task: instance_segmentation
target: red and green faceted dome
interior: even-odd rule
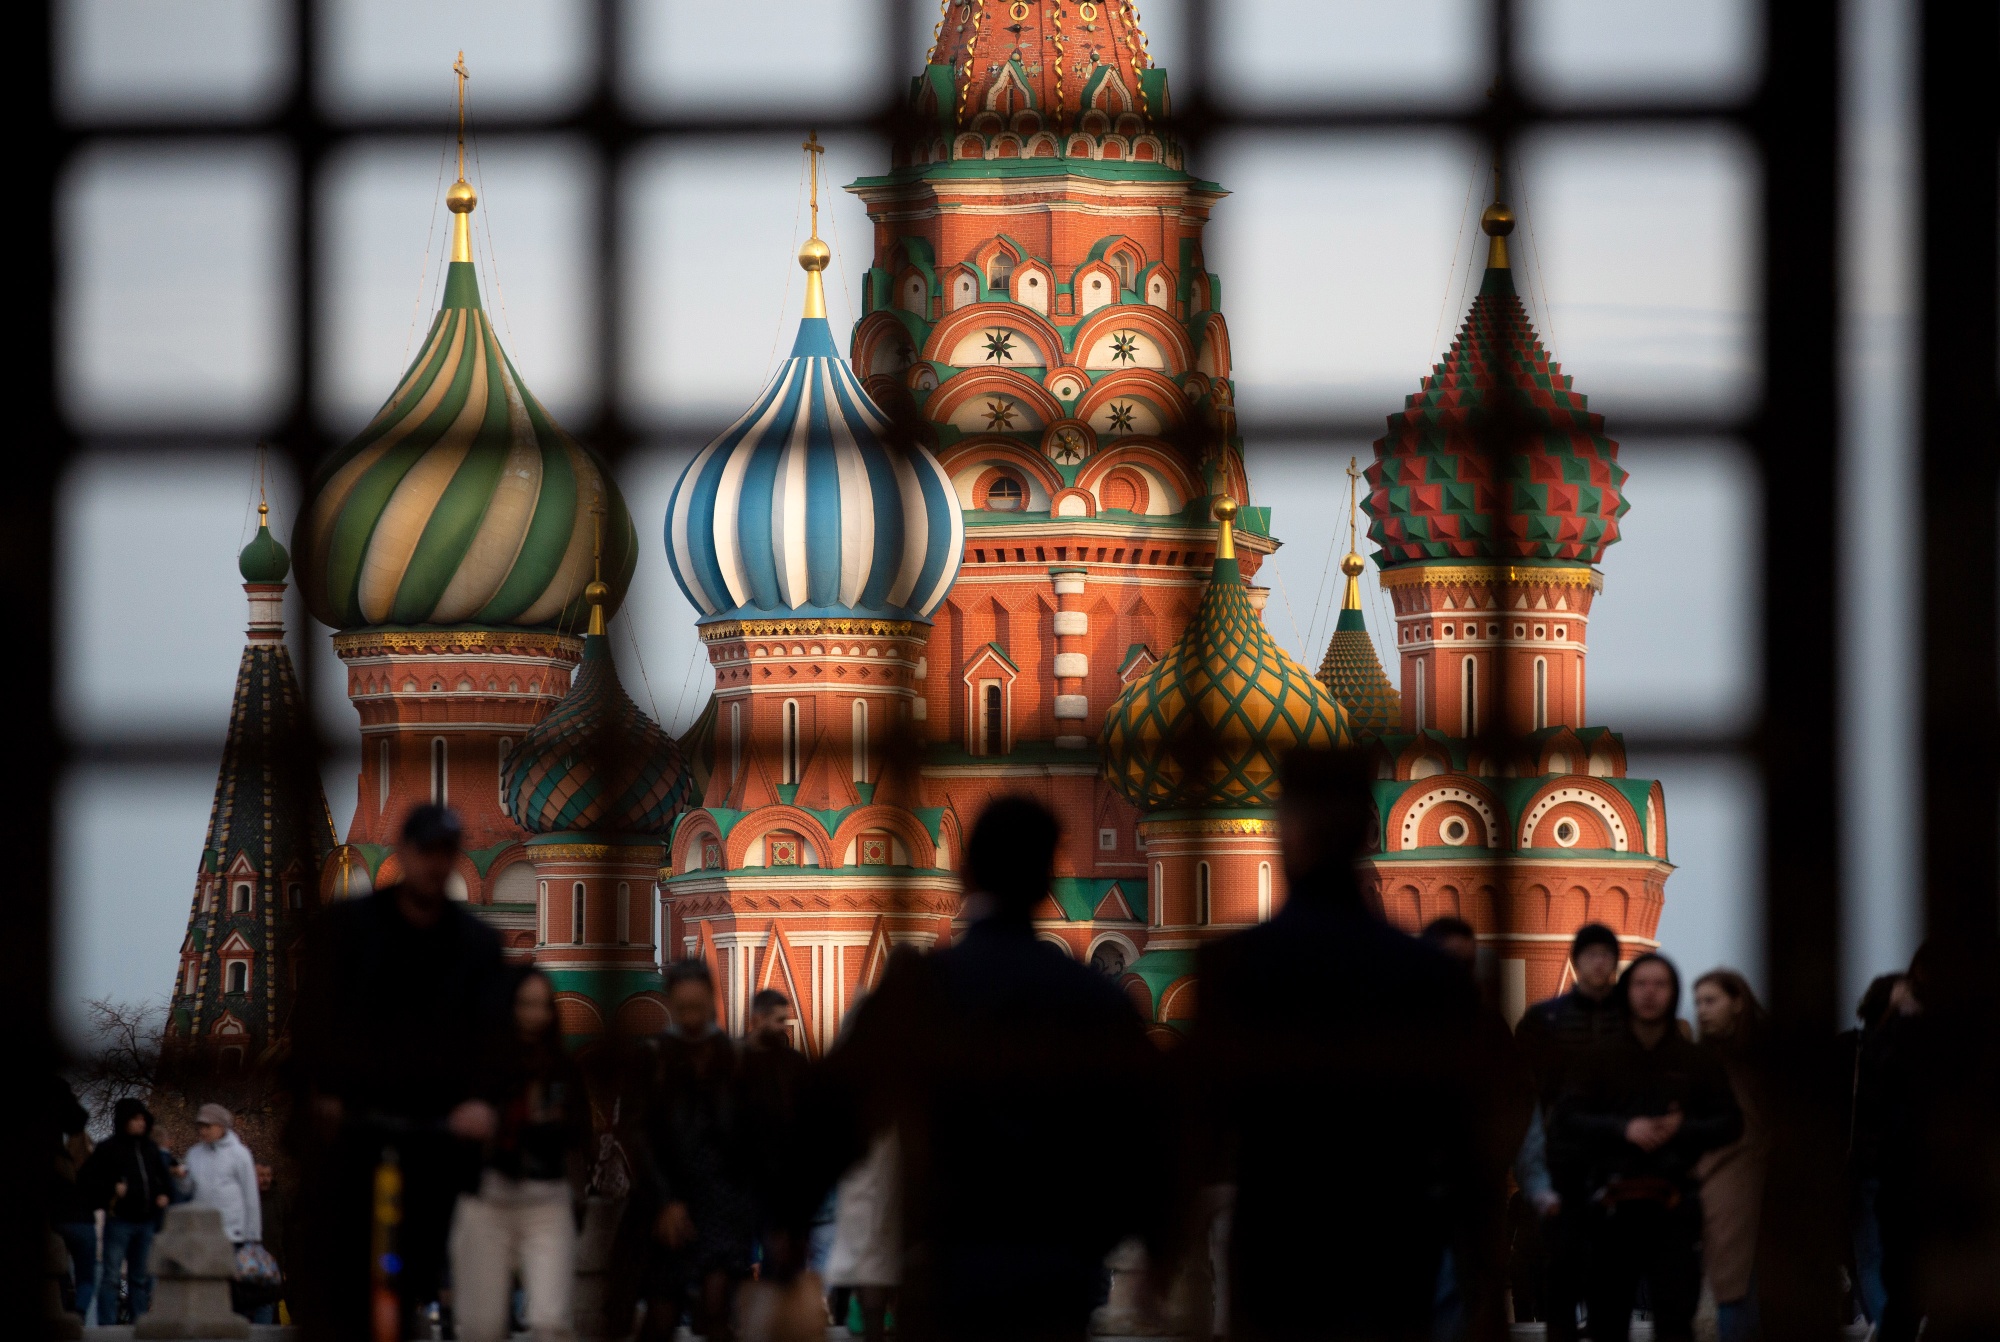
[[[1375,459],[1366,469],[1369,536],[1380,547],[1376,562],[1383,568],[1435,560],[1564,561],[1595,565],[1619,535],[1619,520],[1630,506],[1622,492],[1627,475],[1601,422],[1540,342],[1505,267],[1490,267],[1455,342],[1400,413],[1388,418],[1388,433],[1374,443]],[[1512,423],[1512,442],[1493,459],[1479,449],[1482,431]]]

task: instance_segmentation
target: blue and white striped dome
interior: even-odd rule
[[[791,354],[748,412],[696,456],[675,487],[666,517],[666,547],[676,580],[701,613],[699,623],[770,618],[860,618],[926,622],[948,592],[959,568],[965,532],[957,498],[940,463],[919,444],[904,449],[891,445],[889,424],[837,351],[825,317],[803,318]]]

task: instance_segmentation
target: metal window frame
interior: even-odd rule
[[[1847,1014],[1841,995],[1843,789],[1852,761],[1842,734],[1842,632],[1849,620],[1837,526],[1846,476],[1841,325],[1843,3],[1765,0],[1765,69],[1755,93],[1740,101],[1537,102],[1518,76],[1515,0],[1487,0],[1483,35],[1495,86],[1480,106],[1395,105],[1243,111],[1216,97],[1211,58],[1221,8],[1211,0],[1187,0],[1188,61],[1173,71],[1183,139],[1259,130],[1337,136],[1380,129],[1467,131],[1503,157],[1525,131],[1542,126],[1732,126],[1754,147],[1763,170],[1763,407],[1743,419],[1619,416],[1621,433],[1745,437],[1763,481],[1761,720],[1745,739],[1674,733],[1631,741],[1634,751],[1749,756],[1760,769],[1767,971],[1781,1070],[1776,1118],[1788,1131],[1774,1159],[1764,1325],[1774,1338],[1833,1337],[1836,1323],[1822,1273],[1839,1255],[1837,1099],[1816,1079],[1827,1039]],[[1993,768],[2000,739],[2000,394],[1996,396],[2000,103],[1969,91],[1995,87],[2000,8],[1917,0],[1922,124],[1920,335],[1922,877],[1927,928],[1946,935],[1993,928],[2000,917],[2000,777]],[[71,763],[186,759],[198,743],[80,745],[58,728],[53,657],[56,488],[82,437],[62,412],[56,369],[57,191],[74,156],[96,143],[271,140],[292,157],[292,399],[274,434],[303,478],[331,443],[320,421],[321,179],[330,152],[350,142],[436,136],[430,120],[331,117],[318,104],[320,4],[291,0],[293,88],[269,114],[245,120],[167,119],[66,123],[55,108],[55,3],[24,9],[15,41],[24,69],[13,83],[25,163],[17,272],[27,336],[15,357],[24,394],[12,489],[0,493],[0,585],[22,635],[6,669],[16,762],[0,784],[14,832],[11,891],[0,903],[0,981],[19,1054],[31,1069],[55,1057],[50,1018],[55,782]],[[594,2],[596,73],[589,94],[567,113],[480,118],[484,137],[567,134],[599,156],[594,322],[603,377],[582,433],[615,462],[640,436],[622,412],[621,270],[627,256],[618,193],[635,150],[659,140],[793,134],[805,116],[647,117],[625,106],[616,87],[622,20],[619,0]],[[915,0],[884,0],[890,28],[877,114],[819,119],[821,131],[895,132],[904,83],[922,59]],[[38,1175],[31,1161],[8,1166],[0,1271],[34,1277],[42,1252],[24,1182]],[[1255,425],[1262,443],[1375,436],[1380,424],[1303,419]],[[92,435],[92,444],[167,452],[196,445],[189,434]],[[19,1105],[0,1107],[10,1129],[33,1121]],[[310,688],[315,669],[309,640],[299,671]]]

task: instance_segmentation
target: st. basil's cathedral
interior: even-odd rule
[[[1221,279],[1207,268],[1202,234],[1225,190],[1190,173],[1171,130],[1172,98],[1129,3],[950,3],[910,98],[916,127],[883,173],[850,184],[875,224],[861,315],[842,353],[826,318],[816,188],[805,301],[791,353],[752,404],[680,476],[650,558],[610,472],[536,401],[483,309],[469,231],[477,196],[461,174],[446,196],[455,232],[441,307],[409,369],[373,420],[311,480],[288,552],[263,526],[240,560],[252,621],[171,1009],[173,1036],[255,1057],[283,1039],[299,939],[314,908],[397,880],[394,836],[410,806],[435,799],[459,811],[467,841],[450,889],[554,980],[570,1037],[663,1029],[659,961],[697,955],[711,966],[731,1030],[766,986],[796,1003],[802,1048],[821,1054],[896,947],[940,945],[962,928],[959,856],[983,806],[996,795],[1030,793],[1061,816],[1065,835],[1037,934],[1117,980],[1163,1038],[1193,1017],[1197,947],[1271,916],[1287,897],[1275,821],[1278,761],[1292,747],[1356,745],[1373,755],[1379,825],[1365,868],[1386,916],[1407,929],[1450,913],[1473,922],[1510,1014],[1563,986],[1569,937],[1585,920],[1608,922],[1635,950],[1652,945],[1669,867],[1660,784],[1627,777],[1621,738],[1585,721],[1587,620],[1626,504],[1616,446],[1536,338],[1512,279],[1507,206],[1487,209],[1488,266],[1456,341],[1375,443],[1360,504],[1395,621],[1399,689],[1390,685],[1362,619],[1363,558],[1350,540],[1344,606],[1317,675],[1297,665],[1266,631],[1257,570],[1280,543],[1245,469]],[[665,562],[693,607],[715,678],[712,701],[680,741],[646,717],[621,687],[607,635],[638,564]],[[278,612],[293,563],[307,609],[332,629],[362,733],[357,808],[337,844],[316,777],[272,752],[305,713]],[[1514,427],[1500,453],[1482,449],[1500,422]]]

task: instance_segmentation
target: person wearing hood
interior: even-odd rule
[[[220,1104],[203,1104],[197,1114],[197,1129],[200,1140],[188,1151],[185,1162],[193,1183],[193,1204],[217,1209],[221,1214],[224,1231],[235,1246],[262,1242],[261,1208],[254,1157],[233,1129],[233,1116]]]
[[[151,1243],[172,1198],[173,1174],[168,1157],[152,1139],[154,1117],[141,1100],[127,1096],[115,1105],[112,1135],[90,1155],[79,1177],[107,1213],[103,1229],[103,1248],[96,1300],[98,1324],[109,1326],[118,1322],[119,1293],[116,1282],[121,1265],[125,1271],[133,1320],[143,1316],[150,1306],[152,1283],[149,1267]]]

